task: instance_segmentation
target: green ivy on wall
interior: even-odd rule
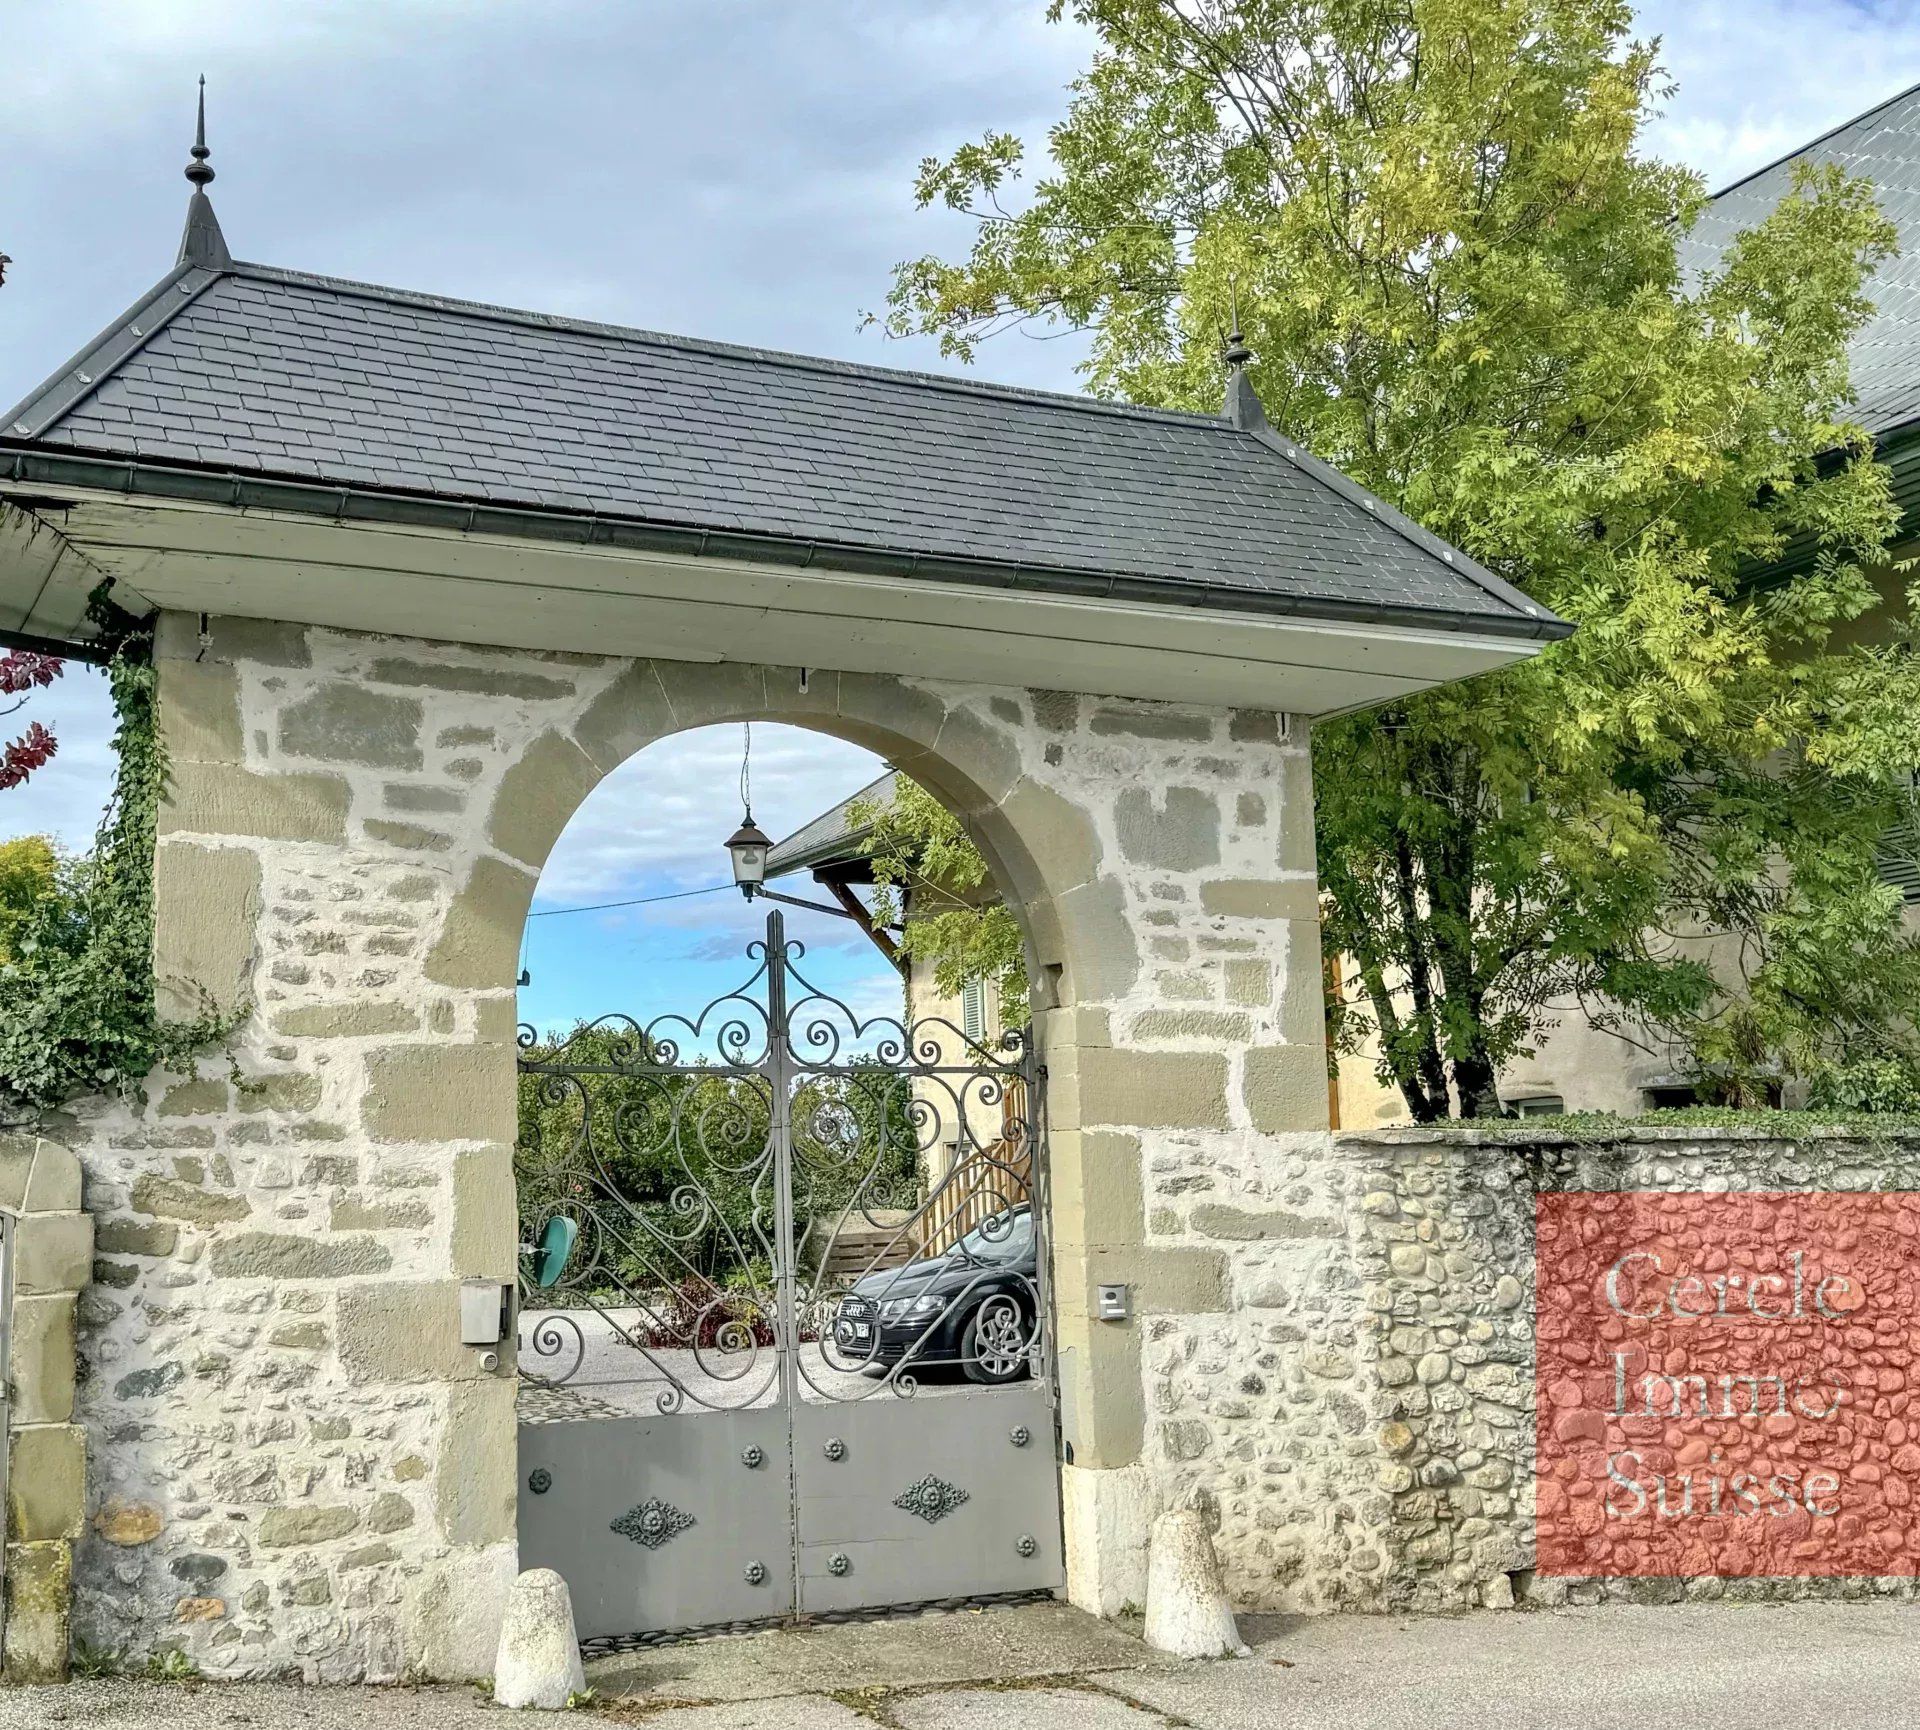
[[[189,1021],[163,1022],[157,1013],[153,964],[154,868],[158,813],[168,774],[158,730],[152,625],[115,606],[103,585],[89,598],[89,618],[112,653],[105,669],[115,718],[116,780],[92,850],[58,891],[43,898],[14,936],[11,959],[0,965],[0,1123],[25,1123],[86,1094],[133,1095],[155,1067],[176,1068],[231,1029],[234,1020],[209,1013]]]

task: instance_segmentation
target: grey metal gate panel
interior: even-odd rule
[[[786,1413],[773,1408],[641,1418],[594,1418],[520,1426],[519,1544],[521,1568],[550,1567],[563,1574],[569,1584],[580,1637],[696,1627],[781,1616],[794,1608],[790,1563],[790,1478]]]
[[[992,1045],[948,1021],[861,1017],[808,982],[774,912],[753,978],[693,1016],[604,1017],[547,1046],[523,1027],[521,1071],[560,1118],[568,1146],[542,1144],[536,1224],[550,1294],[524,1293],[533,1322],[521,1369],[560,1418],[520,1426],[521,1565],[553,1567],[569,1580],[583,1638],[1060,1587],[1063,1577],[1040,1121],[1044,1073],[1023,1030]]]
[[[1044,1388],[1028,1385],[906,1400],[877,1398],[837,1405],[800,1404],[794,1412],[798,1608],[811,1613],[1060,1587],[1065,1579],[1051,1400]]]

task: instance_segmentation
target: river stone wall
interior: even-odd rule
[[[971,819],[1027,919],[1043,1009],[1072,1593],[1094,1609],[1136,1599],[1148,1517],[1177,1471],[1225,1474],[1262,1446],[1250,1416],[1273,1396],[1214,1387],[1280,1376],[1246,1351],[1317,1352],[1272,1305],[1276,1252],[1332,1251],[1340,1222],[1323,1139],[1325,1088],[1306,740],[1276,715],[909,681],[788,669],[490,651],[258,622],[162,618],[159,709],[173,773],[155,869],[162,1005],[237,1012],[233,1040],[186,1076],[156,1076],[132,1104],[96,1104],[52,1128],[79,1155],[98,1243],[79,1313],[78,1420],[88,1438],[87,1529],[75,1552],[75,1632],[129,1662],[176,1648],[209,1675],[348,1680],[485,1674],[515,1553],[515,1379],[457,1340],[458,1281],[513,1275],[514,987],[521,923],[549,845],[600,777],[655,737],[711,722],[763,717],[808,722],[883,751]],[[1271,1566],[1269,1525],[1309,1522],[1332,1482],[1304,1440],[1263,1503],[1237,1505],[1227,1545],[1238,1580]],[[1095,1285],[1131,1286],[1132,1323],[1090,1320]],[[1290,1191],[1315,1184],[1314,1225],[1295,1229]],[[1328,1275],[1327,1315],[1351,1307],[1351,1275]],[[1205,1388],[1209,1422],[1181,1421],[1186,1387]]]
[[[1536,1604],[1916,1595],[1912,1578],[1548,1578],[1534,1573],[1534,1214],[1536,1194],[1554,1191],[1908,1191],[1920,1189],[1920,1136],[1908,1133],[1865,1139],[1838,1129],[1816,1129],[1788,1141],[1757,1130],[1645,1127],[1599,1141],[1529,1125],[1523,1135],[1411,1129],[1335,1137],[1351,1207],[1348,1216],[1358,1297],[1355,1341],[1368,1411],[1364,1439],[1375,1490],[1367,1511],[1384,1548],[1369,1608],[1438,1610]]]

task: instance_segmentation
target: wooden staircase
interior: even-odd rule
[[[970,1146],[940,1184],[923,1214],[921,1234],[925,1255],[940,1255],[995,1214],[1031,1202],[1033,1191],[1032,1147],[1027,1124],[1026,1084],[1018,1080],[1008,1082],[1002,1101],[1002,1136],[986,1147]]]

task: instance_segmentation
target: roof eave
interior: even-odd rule
[[[1458,634],[1544,644],[1569,636],[1575,627],[1521,597],[1526,612],[1486,613],[1297,595],[1139,574],[1051,566],[626,517],[313,481],[47,446],[0,435],[0,480],[243,509],[273,510],[347,523],[440,528],[466,533],[611,547],[802,568],[819,564],[861,574],[953,582],[1324,622]]]
[[[8,440],[39,438],[64,418],[224,273],[190,262],[181,263],[0,419],[0,436]]]
[[[872,836],[872,825],[861,825],[846,833],[797,851],[789,857],[781,858],[777,846],[768,854],[766,875],[770,878],[791,876],[802,871],[849,862],[866,856],[865,842]]]

